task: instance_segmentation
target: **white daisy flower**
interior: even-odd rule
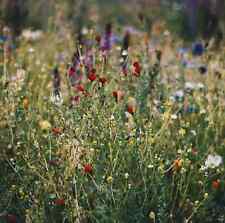
[[[179,117],[175,114],[172,114],[171,117],[171,119],[175,120]]]
[[[223,160],[221,156],[216,154],[215,155],[209,154],[205,162],[205,167],[208,168],[213,168],[217,167],[223,163]]]
[[[190,92],[191,90],[192,92],[195,88],[195,84],[191,82],[186,82],[185,85],[185,90]]]

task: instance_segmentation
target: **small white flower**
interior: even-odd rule
[[[165,30],[163,34],[165,35],[163,36],[169,36],[170,34],[171,33],[167,30]]]
[[[204,195],[204,199],[207,199],[208,197],[208,193],[205,193]]]
[[[199,90],[205,89],[203,88],[205,87],[203,83],[200,82],[196,84],[196,88]]]
[[[186,82],[185,85],[185,90],[188,91],[193,91],[195,88],[195,84],[191,82]]]
[[[172,114],[171,117],[171,119],[175,120],[179,117],[175,114]]]
[[[60,92],[57,94],[55,94],[54,91],[51,97],[51,102],[56,105],[59,106],[61,106],[63,103],[63,98],[61,93]]]
[[[200,112],[200,114],[206,114],[206,110],[205,109],[201,109]]]
[[[197,134],[195,130],[191,130],[192,135],[196,136]]]
[[[127,56],[128,54],[127,50],[123,50],[122,52],[122,56]]]
[[[153,102],[155,105],[159,105],[160,103],[160,101],[155,99],[154,98]]]
[[[200,204],[199,203],[199,201],[197,200],[193,203],[196,205]]]
[[[154,166],[155,165],[149,164],[148,167],[150,169],[152,169]]]
[[[122,59],[121,57],[119,60],[120,63],[123,63],[124,61],[123,57]]]
[[[184,93],[183,90],[179,90],[175,92],[174,95],[175,97],[182,98],[184,97]]]
[[[186,169],[182,167],[181,170],[181,174],[187,173],[186,172],[187,170]]]
[[[88,29],[85,27],[83,27],[82,32],[83,35],[87,35],[88,33]]]
[[[34,53],[35,49],[34,51],[34,48],[29,48],[28,51],[30,53]]]
[[[34,31],[28,30],[24,30],[22,33],[21,37],[26,40],[29,41],[36,41],[42,38],[43,34],[43,32],[39,30]]]
[[[124,177],[126,178],[124,179],[128,179],[129,175],[128,173],[125,173]]]
[[[209,154],[205,162],[205,167],[208,168],[213,168],[217,167],[222,164],[223,160],[221,156],[216,154],[214,155]]]

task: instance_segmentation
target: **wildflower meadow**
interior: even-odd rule
[[[225,223],[225,59],[225,42],[217,36],[208,38],[198,36],[194,39],[188,41],[173,30],[163,17],[153,20],[149,29],[145,14],[136,15],[134,23],[134,8],[127,6],[125,22],[115,21],[113,15],[108,16],[102,11],[97,13],[94,3],[87,19],[93,21],[86,24],[79,22],[80,27],[69,22],[59,3],[57,7],[58,13],[48,20],[47,28],[34,29],[26,27],[14,34],[11,26],[3,22],[0,29],[0,223],[7,223]],[[103,20],[99,18],[102,13]]]

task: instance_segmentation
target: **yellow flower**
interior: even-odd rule
[[[39,126],[41,129],[42,130],[49,130],[51,128],[51,124],[46,120],[42,120],[40,121],[39,122]]]
[[[155,214],[152,210],[149,214],[149,218],[152,220],[155,220]]]
[[[112,176],[108,176],[107,179],[107,183],[111,184],[113,180],[113,177]]]
[[[184,136],[186,134],[186,130],[182,128],[181,128],[178,133],[180,134],[178,135]]]
[[[171,100],[166,101],[164,104],[166,107],[172,107],[173,103]]]
[[[154,137],[150,137],[149,140],[149,144],[154,144],[156,140],[155,139]]]

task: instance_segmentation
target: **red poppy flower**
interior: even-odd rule
[[[91,81],[97,80],[96,79],[97,77],[95,73],[91,73],[88,75],[88,79]]]
[[[57,127],[56,127],[52,128],[52,130],[53,134],[58,135],[62,133],[62,129]]]
[[[76,71],[75,72],[75,68],[74,67],[70,67],[68,71],[68,75],[70,76],[74,76]]]
[[[214,180],[212,183],[212,187],[217,190],[218,188],[219,190],[220,184],[220,180],[216,179],[218,180]]]
[[[136,109],[135,108],[134,106],[130,105],[128,105],[127,108],[127,112],[131,113],[129,114],[134,114]]]
[[[141,67],[139,63],[140,62],[134,62],[133,65],[133,75],[137,77],[139,77],[141,72]]]
[[[177,171],[181,169],[183,161],[184,160],[177,158],[179,159],[174,160],[173,165],[174,170],[178,170]]]
[[[59,198],[55,200],[54,203],[55,205],[60,206],[64,206],[65,205],[65,201],[66,200],[62,199]]]
[[[85,164],[84,167],[84,172],[87,174],[91,174],[93,172],[93,168],[91,164]]]
[[[17,223],[17,219],[16,215],[12,214],[8,214],[7,213],[6,218],[7,223]]]
[[[94,69],[92,69],[88,76],[88,78],[91,82],[92,81],[96,80],[97,76],[96,75],[96,70]]]
[[[84,85],[83,84],[79,84],[75,86],[75,89],[79,92],[84,92],[85,90]]]

